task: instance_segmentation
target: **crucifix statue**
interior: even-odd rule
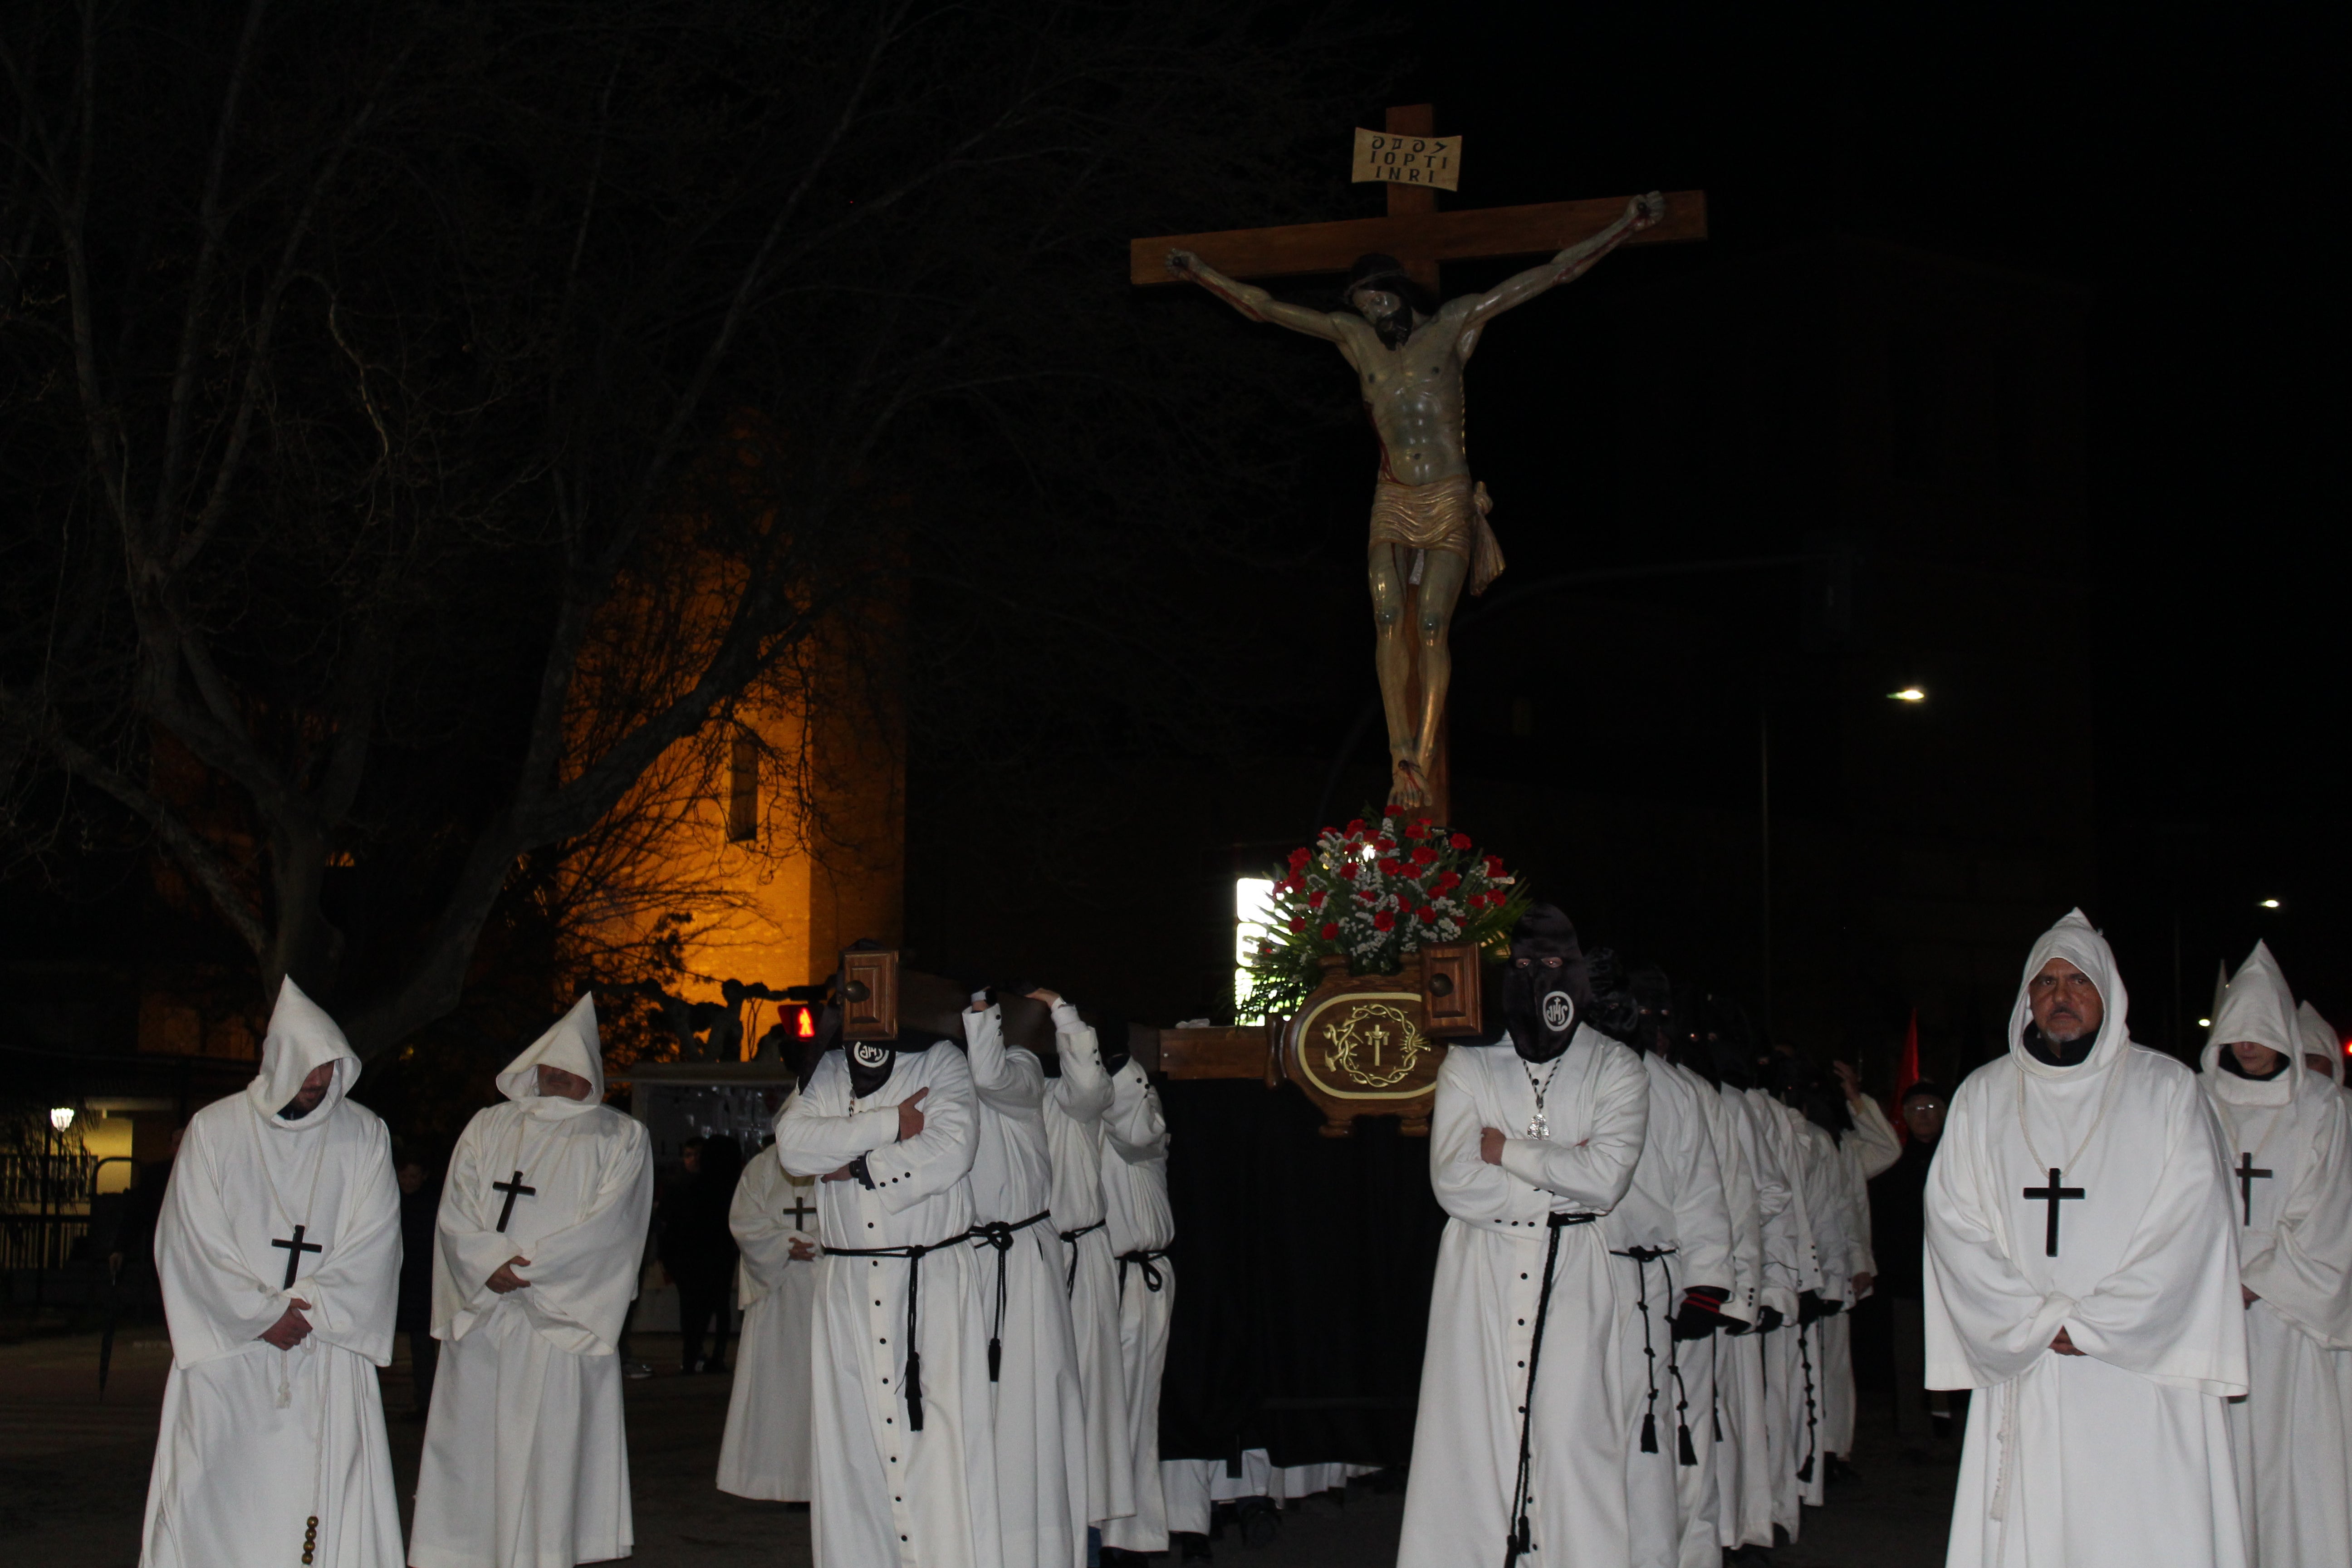
[[[1621,243],[1705,237],[1705,203],[1700,192],[1438,213],[1433,187],[1389,184],[1389,217],[1132,241],[1131,280],[1141,283],[1192,279],[1248,316],[1332,342],[1353,370],[1382,451],[1370,521],[1368,570],[1376,628],[1376,666],[1392,767],[1388,801],[1448,814],[1444,726],[1450,672],[1449,628],[1463,585],[1477,595],[1503,568],[1502,553],[1486,521],[1490,499],[1471,473],[1465,445],[1464,368],[1494,317],[1583,273]],[[1554,256],[1485,293],[1439,302],[1438,262],[1547,252]],[[1240,278],[1347,271],[1340,310],[1323,310],[1285,303]],[[1390,109],[1387,131],[1413,137],[1431,133],[1431,105]]]

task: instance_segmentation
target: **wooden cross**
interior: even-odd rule
[[[2045,1187],[2022,1189],[2022,1196],[2028,1199],[2045,1201],[2048,1205],[2045,1256],[2057,1257],[2059,1252],[2060,1219],[2060,1203],[2064,1200],[2085,1198],[2085,1190],[2079,1187],[2063,1187],[2060,1185],[2060,1170],[2053,1168],[2048,1171],[2048,1184]]]
[[[1441,263],[1550,255],[1593,236],[1623,216],[1629,196],[1439,212],[1434,186],[1386,183],[1387,216],[1271,227],[1138,238],[1130,241],[1130,281],[1137,286],[1156,287],[1179,282],[1167,272],[1166,258],[1171,250],[1190,250],[1209,266],[1238,280],[1346,273],[1360,255],[1377,252],[1395,257],[1417,283],[1441,298]],[[1626,241],[1635,245],[1705,239],[1707,236],[1706,195],[1702,191],[1667,193],[1665,218]],[[1442,714],[1427,780],[1438,820],[1450,821],[1449,721]],[[1383,130],[1398,136],[1434,136],[1433,104],[1389,107]],[[1404,612],[1409,620],[1414,611],[1410,595]]]
[[[2251,1183],[2252,1179],[2274,1177],[2273,1170],[2252,1167],[2251,1152],[2242,1152],[2242,1163],[2232,1173],[2241,1181],[2245,1225],[2251,1226]]]
[[[522,1184],[523,1173],[517,1169],[509,1182],[493,1182],[492,1189],[506,1194],[500,1217],[496,1227],[499,1233],[505,1233],[509,1221],[516,1198],[520,1195],[536,1195],[536,1188]]]
[[[297,1279],[301,1255],[305,1251],[317,1253],[324,1251],[321,1245],[307,1243],[304,1239],[306,1226],[298,1225],[293,1227],[291,1239],[273,1239],[270,1244],[274,1247],[289,1249],[289,1258],[282,1288],[290,1289]]]

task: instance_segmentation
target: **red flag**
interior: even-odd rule
[[[1902,1098],[1911,1086],[1920,1081],[1917,1018],[1916,1005],[1910,1015],[1895,1076],[1896,1081],[1894,1102],[1890,1109],[1891,1116],[1900,1135],[1908,1142],[1909,1133],[1901,1113]]]

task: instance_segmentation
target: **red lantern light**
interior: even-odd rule
[[[795,1037],[803,1039],[814,1038],[816,1032],[812,1010],[805,1005],[798,1009],[795,1026]]]

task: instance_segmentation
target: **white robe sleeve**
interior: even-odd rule
[[[1686,1103],[1690,1128],[1689,1147],[1679,1161],[1674,1201],[1678,1275],[1684,1288],[1703,1286],[1731,1292],[1735,1284],[1730,1216],[1723,1175],[1705,1108],[1697,1102],[1696,1093],[1677,1077],[1673,1088]]]
[[[1743,1091],[1730,1108],[1738,1118],[1744,1152],[1748,1156],[1757,1194],[1762,1273],[1759,1288],[1759,1306],[1773,1308],[1786,1320],[1796,1316],[1801,1281],[1798,1231],[1792,1215],[1793,1194],[1779,1150],[1757,1107]]]
[[[299,1277],[285,1295],[311,1303],[304,1314],[318,1339],[358,1354],[383,1367],[390,1364],[402,1251],[398,1187],[391,1161],[389,1136],[382,1121],[371,1115],[366,1119],[367,1135],[345,1176],[344,1205],[333,1247],[316,1259],[317,1271]]]
[[[781,1201],[792,1186],[772,1148],[753,1157],[737,1186],[730,1205],[729,1226],[739,1248],[740,1267],[738,1306],[746,1310],[779,1287],[789,1268],[808,1266],[790,1258],[793,1241],[815,1239],[794,1226]]]
[[[1546,1139],[1506,1138],[1497,1168],[1593,1213],[1612,1210],[1629,1186],[1648,1131],[1649,1079],[1642,1062],[1624,1047],[1605,1039],[1595,1044],[1599,1056],[1591,1093],[1587,1137],[1576,1144],[1563,1144]],[[1472,1130],[1470,1155],[1476,1160],[1479,1130]]]
[[[2289,1321],[2333,1350],[2352,1349],[2352,1130],[2343,1096],[2331,1093],[2316,1098],[2326,1109],[2294,1190],[2284,1199],[2269,1231],[2249,1230],[2241,1237],[2242,1282]]]
[[[1701,1092],[1708,1116],[1723,1189],[1730,1238],[1731,1296],[1726,1307],[1735,1316],[1750,1322],[1754,1321],[1762,1286],[1763,1259],[1759,1203],[1751,1161],[1736,1120],[1738,1113],[1714,1084],[1704,1084]]]
[[[1863,1180],[1867,1182],[1895,1165],[1901,1158],[1902,1143],[1884,1110],[1868,1096],[1848,1102],[1853,1123],[1849,1143]]]
[[[2235,1217],[2231,1209],[2220,1123],[2201,1088],[2182,1073],[2166,1131],[2169,1153],[2122,1265],[2074,1304],[2064,1323],[2077,1350],[2155,1381],[2227,1397],[2247,1392],[2242,1329],[2243,1304],[2237,1285]],[[2234,1359],[2216,1350],[2234,1342],[2239,1352]]]
[[[1852,1305],[1853,1297],[1849,1276],[1851,1240],[1848,1231],[1847,1164],[1832,1136],[1809,1121],[1800,1126],[1807,1164],[1807,1192],[1822,1279],[1822,1294]]]
[[[1929,1172],[1924,1201],[1926,1289],[1927,1382],[1929,1388],[1987,1388],[2013,1380],[2041,1359],[2074,1304],[2065,1295],[2039,1289],[2016,1268],[2004,1246],[2001,1229],[1985,1207],[1984,1194],[1994,1188],[1983,1166],[1974,1103],[1966,1086],[1954,1101]]]
[[[1169,1136],[1160,1102],[1141,1068],[1130,1060],[1111,1081],[1112,1103],[1104,1119],[1105,1143],[1128,1165],[1145,1165],[1168,1156]]]
[[[978,1128],[971,1073],[961,1053],[946,1045],[935,1045],[925,1054],[929,1065],[928,1092],[920,1106],[926,1126],[917,1136],[868,1152],[866,1165],[877,1198],[887,1213],[897,1214],[918,1202],[948,1190],[970,1173],[977,1152]]]
[[[478,1166],[484,1113],[468,1121],[452,1154],[436,1215],[434,1328],[441,1337],[463,1337],[453,1331],[459,1313],[486,1310],[495,1299],[485,1282],[498,1268],[520,1252],[512,1238],[499,1232],[475,1209],[471,1194],[482,1190]]]
[[[536,1324],[578,1331],[596,1342],[593,1353],[610,1353],[616,1345],[629,1304],[635,1299],[654,1191],[648,1134],[643,1124],[614,1112],[596,1189],[579,1221],[531,1241],[528,1264],[516,1269],[530,1285],[520,1295]]]
[[[967,1042],[966,1058],[975,1092],[982,1104],[1013,1115],[1034,1115],[1043,1106],[1045,1084],[1042,1066],[1029,1050],[1009,1050],[1004,1044],[1001,1007],[992,1006],[979,1013],[967,1009],[962,1019]]]
[[[1102,1066],[1098,1041],[1092,1027],[1086,1025],[1067,1001],[1060,1001],[1052,1007],[1061,1073],[1047,1088],[1045,1093],[1070,1120],[1083,1125],[1097,1121],[1109,1110],[1114,1097],[1111,1083]]]
[[[775,1122],[775,1146],[782,1168],[795,1176],[820,1177],[833,1173],[845,1163],[893,1142],[898,1137],[899,1115],[895,1104],[846,1114],[826,1114],[818,1108],[827,1070],[821,1067],[808,1091],[796,1096]],[[831,1062],[831,1078],[845,1081],[845,1068]],[[928,1096],[922,1108],[928,1116],[931,1108]]]

